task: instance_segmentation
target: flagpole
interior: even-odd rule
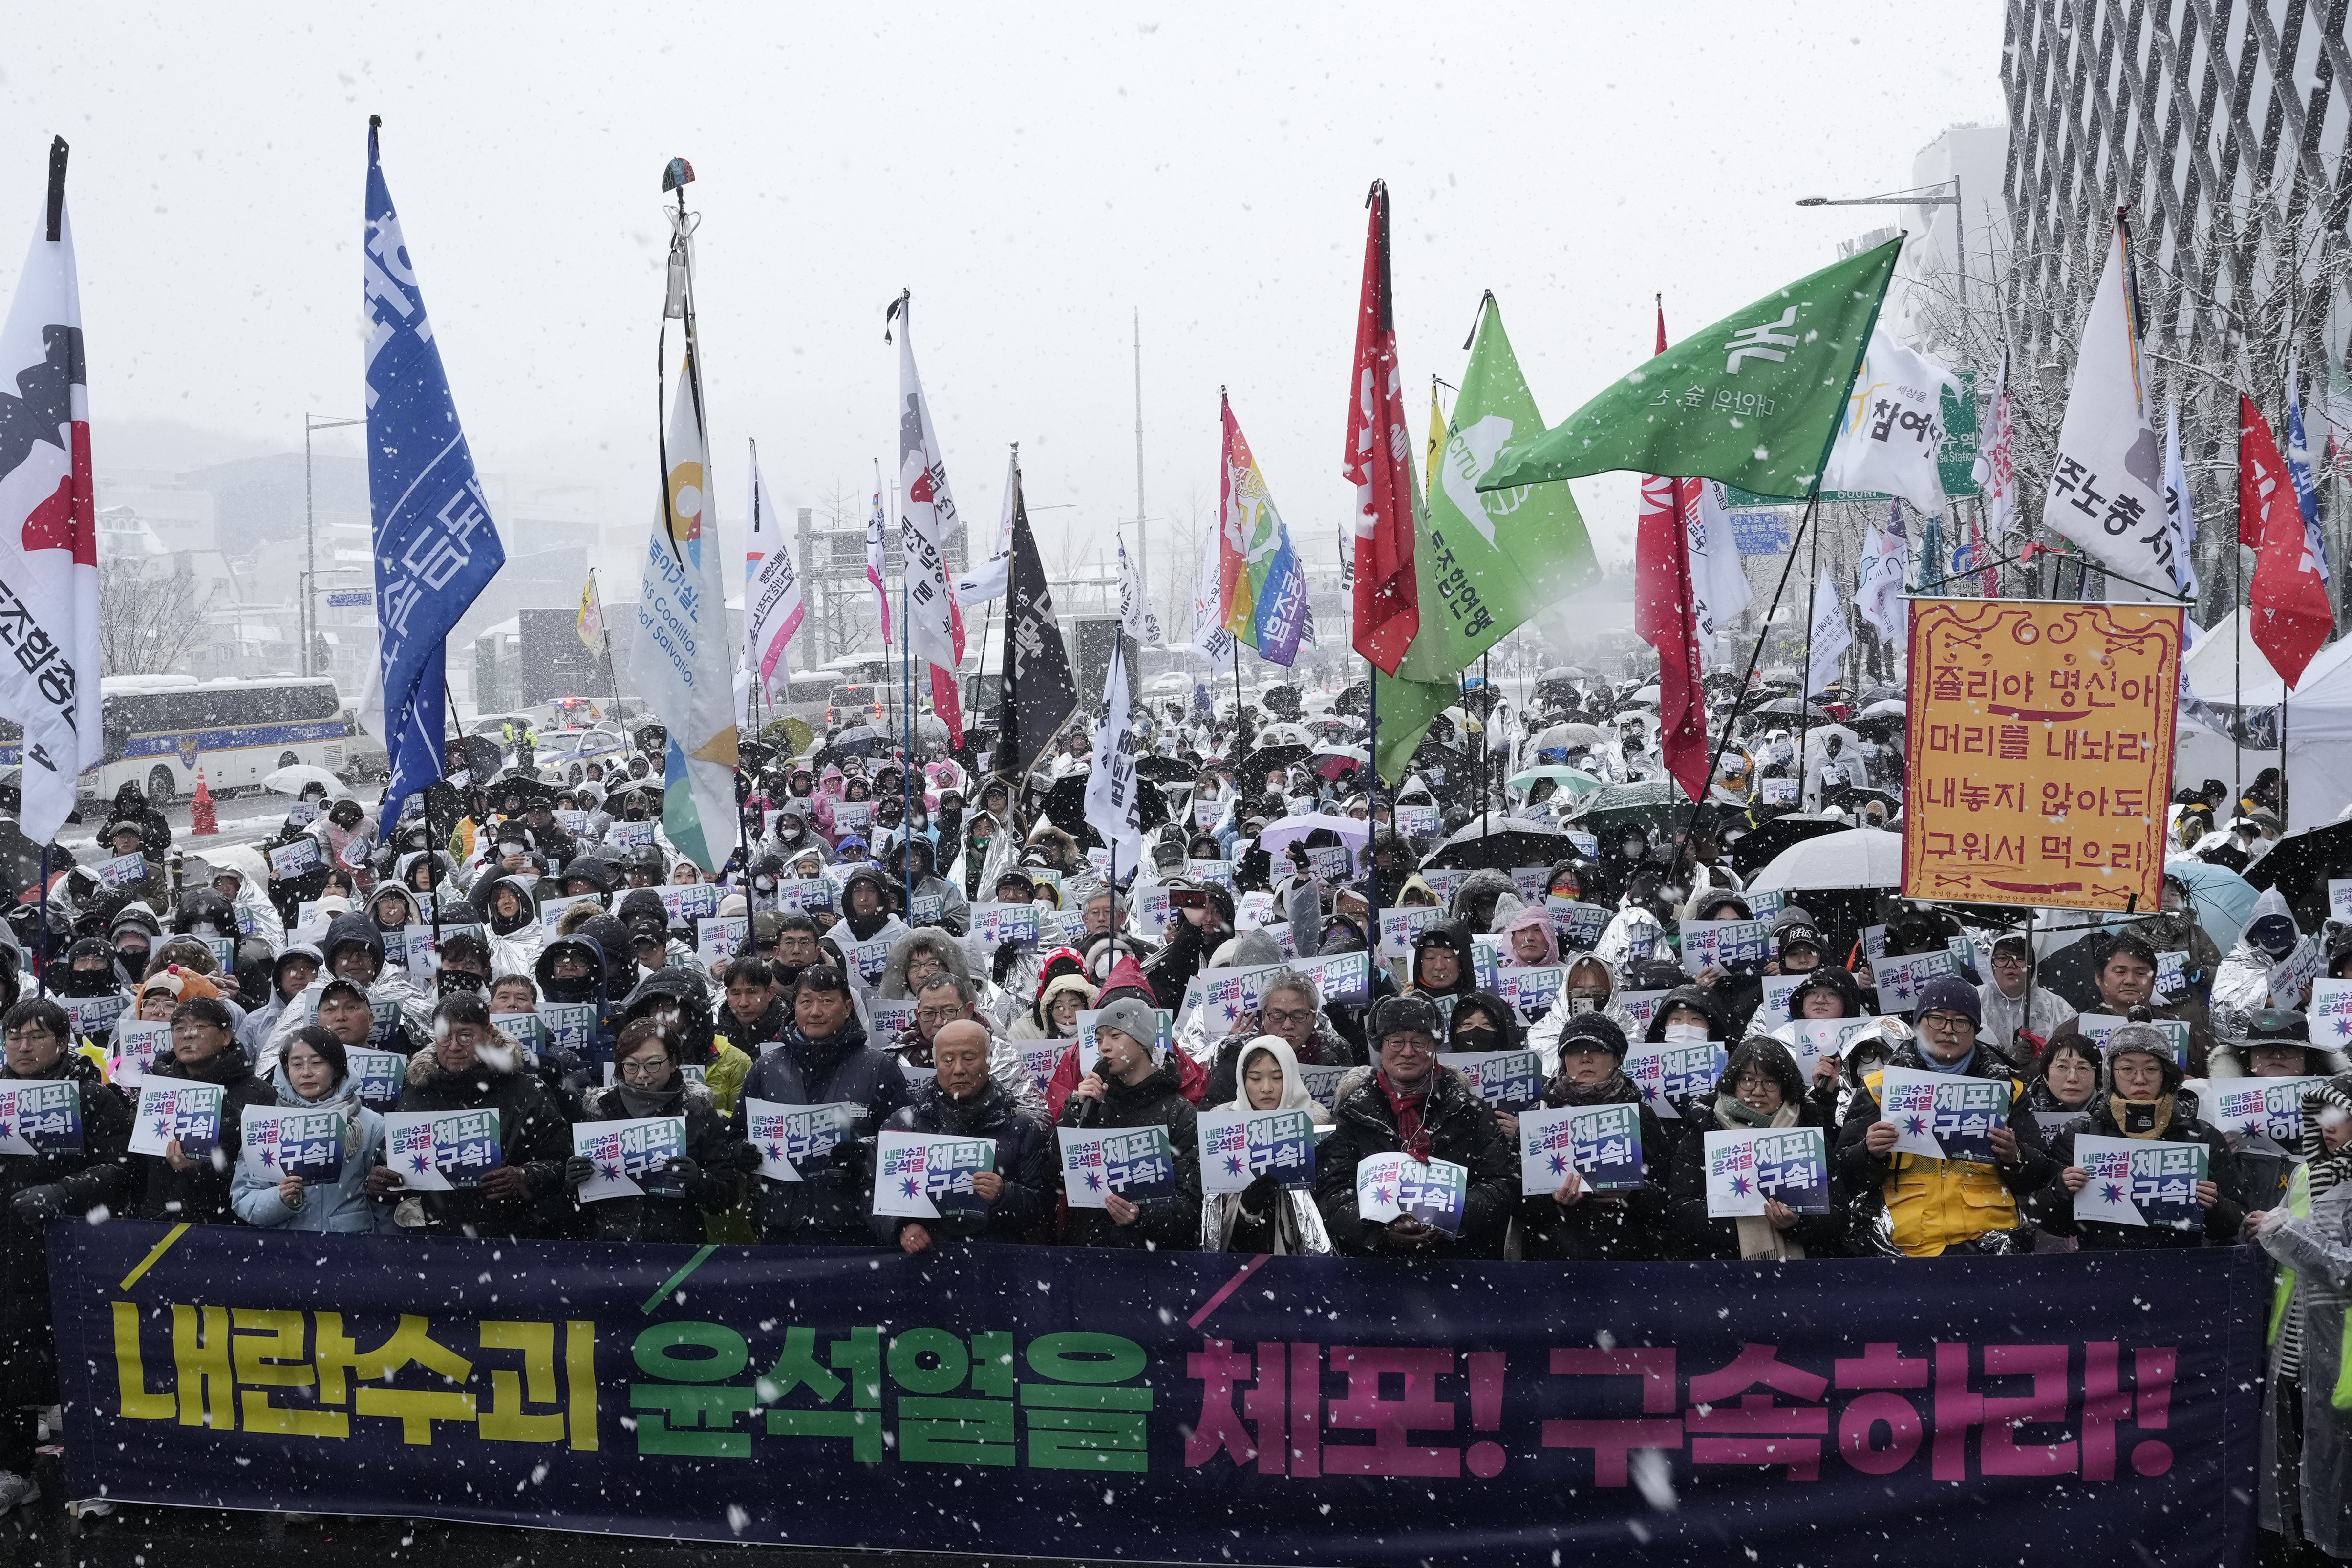
[[[2233,719],[2232,725],[2233,767],[2231,816],[2235,816],[2237,805],[2243,800],[2242,748],[2245,720],[2242,704],[2242,648],[2247,631],[2242,577],[2242,540],[2232,539],[2230,547],[2233,570],[2232,657],[2233,682]]]
[[[907,574],[902,572],[901,632],[902,636],[902,703],[904,707],[906,737],[902,772],[903,795],[901,861],[908,922],[912,925],[913,909],[911,781],[915,764],[915,725],[911,650],[910,601]]]
[[[628,728],[621,710],[621,696],[611,649],[609,626],[604,624],[600,588],[595,586],[595,570],[591,567],[591,587],[596,591],[600,626],[600,639],[614,703],[614,721],[622,731],[625,743],[629,740]]]
[[[1813,621],[1818,587],[1818,557],[1820,529],[1814,526],[1811,540],[1804,665],[1800,688],[1800,734],[1797,759],[1799,766],[1799,810],[1804,809],[1805,784],[1809,769],[1806,750],[1811,699],[1811,660],[1813,646]],[[1707,782],[1711,784],[1715,764],[1711,763]],[[1815,490],[1814,507],[1818,505],[1818,485]],[[1720,750],[1716,760],[1719,763]]]

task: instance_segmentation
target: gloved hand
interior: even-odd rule
[[[29,1229],[39,1230],[51,1219],[64,1213],[65,1194],[59,1184],[48,1184],[26,1188],[15,1195],[11,1202],[13,1215],[18,1223]]]
[[[679,1156],[668,1161],[665,1173],[680,1187],[688,1187],[701,1179],[702,1173],[699,1164],[690,1157]]]
[[[572,1187],[581,1186],[594,1177],[595,1170],[593,1163],[586,1156],[574,1154],[563,1162],[562,1176],[565,1185]]]
[[[731,1159],[732,1167],[740,1173],[751,1173],[758,1172],[761,1163],[761,1151],[754,1145],[746,1142],[736,1145]]]

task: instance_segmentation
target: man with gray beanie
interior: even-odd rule
[[[1848,1191],[1855,1194],[1853,1237],[1871,1251],[1888,1256],[1923,1257],[2021,1251],[2028,1235],[2019,1205],[2047,1185],[2057,1169],[2045,1152],[2037,1122],[2030,1111],[2020,1112],[2024,1086],[2003,1058],[1978,1039],[1981,1007],[1977,987],[1955,974],[1930,981],[1916,1009],[1916,1034],[1898,1048],[1888,1067],[2008,1083],[2009,1112],[1990,1134],[1995,1163],[1940,1160],[1895,1149],[1900,1131],[1881,1113],[1879,1097],[1885,1068],[1865,1075],[1838,1134],[1836,1157]]]
[[[1138,998],[1125,995],[1099,1012],[1096,1021],[1097,1057],[1062,1109],[1058,1121],[1063,1127],[1118,1129],[1158,1125],[1165,1127],[1174,1158],[1177,1188],[1171,1196],[1132,1202],[1115,1192],[1106,1195],[1104,1209],[1071,1208],[1062,1238],[1065,1245],[1191,1250],[1200,1247],[1202,1197],[1194,1109],[1182,1094],[1179,1077],[1160,1048],[1158,1014]]]

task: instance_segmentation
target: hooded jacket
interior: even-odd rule
[[[937,873],[935,849],[926,838],[916,837],[911,852],[919,868],[914,879],[913,895],[918,903],[933,899],[940,900],[940,913],[920,924],[935,926],[952,936],[961,937],[970,931],[970,906],[963,889]]]
[[[269,1086],[254,1076],[251,1060],[242,1046],[232,1039],[219,1054],[191,1067],[174,1058],[158,1059],[148,1073],[151,1078],[216,1084],[224,1090],[217,1148],[209,1157],[196,1159],[186,1170],[175,1170],[163,1155],[131,1155],[141,1183],[129,1217],[173,1223],[232,1224],[231,1179],[241,1151],[242,1112],[248,1106],[273,1104],[276,1097]]]
[[[1423,1118],[1432,1156],[1461,1165],[1469,1173],[1460,1231],[1454,1237],[1434,1237],[1423,1247],[1401,1252],[1392,1245],[1387,1225],[1360,1217],[1356,1192],[1357,1168],[1366,1157],[1405,1151],[1397,1119],[1374,1068],[1355,1068],[1341,1079],[1333,1111],[1335,1131],[1318,1147],[1316,1197],[1336,1249],[1344,1255],[1497,1258],[1518,1188],[1517,1153],[1504,1136],[1493,1110],[1478,1100],[1457,1071],[1440,1066],[1433,1068]]]
[[[401,1112],[492,1110],[499,1111],[501,1165],[523,1170],[526,1189],[520,1197],[498,1201],[478,1187],[413,1194],[415,1208],[404,1198],[395,1210],[396,1224],[428,1236],[554,1237],[562,1235],[572,1205],[562,1171],[572,1149],[568,1120],[554,1097],[523,1066],[520,1044],[501,1031],[491,1049],[463,1073],[444,1072],[429,1047],[410,1058],[399,1106]]]
[[[641,1110],[629,1108],[621,1086],[589,1089],[583,1097],[581,1123],[674,1115],[684,1118],[686,1157],[695,1165],[682,1197],[655,1195],[620,1196],[583,1204],[587,1236],[598,1241],[699,1243],[706,1239],[705,1213],[721,1211],[735,1204],[743,1190],[743,1166],[751,1148],[740,1138],[709,1087],[680,1077]]]
[[[1092,1102],[1075,1096],[1063,1104],[1056,1125],[1120,1129],[1159,1125],[1165,1129],[1174,1156],[1174,1194],[1145,1201],[1136,1220],[1125,1226],[1111,1220],[1107,1209],[1071,1208],[1066,1217],[1062,1240],[1066,1246],[1185,1250],[1195,1250],[1200,1246],[1202,1201],[1194,1107],[1186,1099],[1174,1067],[1163,1061],[1138,1084],[1108,1079],[1097,1113],[1087,1109]]]
[[[624,1001],[616,1026],[649,1015],[664,998],[677,1004],[685,1028],[681,1065],[701,1068],[718,1117],[731,1118],[754,1057],[716,1034],[716,1016],[708,990],[696,972],[667,966],[644,978]]]
[[[1468,929],[1454,920],[1428,927],[1415,939],[1405,993],[1433,996],[1461,996],[1477,988],[1474,950]],[[1421,978],[1423,952],[1428,949],[1441,946],[1452,951],[1457,961],[1456,978],[1451,985],[1438,990],[1423,984]]]
[[[797,1026],[753,1065],[743,1088],[744,1097],[785,1105],[851,1104],[855,1109],[852,1127],[824,1163],[801,1163],[797,1184],[761,1179],[754,1206],[764,1240],[842,1246],[870,1245],[875,1238],[868,1225],[876,1142],[882,1124],[909,1100],[906,1078],[894,1059],[869,1045],[865,1029],[852,1015],[828,1039],[812,1040]],[[739,1103],[737,1124],[740,1136],[742,1108]]]
[[[1060,1190],[1058,1152],[1053,1132],[1034,1110],[1020,1106],[992,1077],[975,1096],[961,1101],[940,1091],[935,1080],[915,1087],[909,1103],[892,1113],[885,1125],[888,1130],[951,1136],[988,1137],[996,1142],[994,1168],[1005,1184],[984,1215],[944,1215],[937,1220],[876,1215],[871,1222],[878,1239],[894,1247],[906,1225],[921,1223],[935,1243],[1032,1240],[1052,1217]]]
[[[1241,1192],[1203,1195],[1202,1248],[1250,1254],[1329,1255],[1334,1248],[1311,1190],[1286,1189],[1271,1174],[1261,1175]],[[1278,1037],[1265,1036],[1235,1055],[1238,1061],[1249,1049],[1266,1054],[1280,1067],[1283,1076],[1282,1094],[1276,1110],[1304,1110],[1317,1126],[1329,1126],[1332,1114],[1309,1096],[1291,1047]],[[1251,1110],[1246,1095],[1237,1090],[1230,1099],[1213,1101],[1220,1110]]]
[[[205,853],[210,867],[208,885],[226,878],[236,878],[236,889],[227,897],[233,908],[234,931],[260,938],[275,948],[284,945],[286,935],[282,919],[252,872],[238,865],[221,863],[222,850],[207,849]],[[259,858],[248,849],[246,854]]]
[[[1498,900],[1491,927],[1502,939],[1504,963],[1507,967],[1538,968],[1562,963],[1557,932],[1549,909],[1541,903],[1528,904],[1513,896]],[[1545,942],[1544,956],[1531,963],[1517,958],[1514,935],[1520,930],[1540,931]]]
[[[1449,906],[1449,921],[1466,930],[1487,931],[1494,928],[1495,915],[1503,895],[1517,896],[1516,884],[1507,872],[1487,868],[1472,871],[1456,890]]]
[[[1255,1013],[1243,1015],[1236,1030],[1217,1044],[1211,1059],[1202,1104],[1229,1109],[1240,1092],[1239,1077],[1241,1061],[1252,1042],[1267,1034]],[[1365,1052],[1346,1039],[1332,1024],[1327,1013],[1318,1008],[1312,1035],[1303,1052],[1285,1043],[1284,1049],[1289,1059],[1286,1071],[1297,1079],[1298,1065],[1356,1067],[1366,1065]]]
[[[283,1079],[273,1084],[278,1108],[340,1109],[348,1118],[341,1165],[332,1184],[305,1183],[299,1205],[289,1207],[279,1196],[279,1182],[253,1173],[241,1160],[236,1164],[231,1180],[231,1204],[239,1219],[255,1226],[310,1233],[395,1234],[392,1202],[369,1198],[364,1189],[368,1169],[382,1163],[385,1128],[380,1113],[359,1103],[354,1088],[347,1075],[316,1100],[305,1100]]]
[[[24,1076],[0,1066],[0,1082],[16,1083],[37,1079],[76,1082],[81,1100],[82,1147],[75,1151],[0,1158],[0,1394],[9,1405],[54,1403],[58,1397],[52,1310],[44,1225],[21,1220],[13,1205],[18,1194],[37,1188],[50,1189],[58,1215],[79,1216],[99,1206],[119,1211],[140,1178],[127,1148],[132,1127],[132,1105],[121,1091],[109,1085],[91,1059],[68,1048],[47,1072]]]

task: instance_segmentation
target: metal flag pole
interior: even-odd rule
[[[1811,533],[1808,586],[1804,666],[1800,684],[1799,703],[1800,735],[1797,752],[1799,810],[1805,810],[1804,796],[1809,767],[1806,748],[1811,703],[1813,626],[1819,576],[1818,565],[1820,530],[1816,525]],[[1716,764],[1711,763],[1707,782],[1711,784]],[[1818,487],[1814,493],[1814,509],[1818,507]],[[1808,519],[1814,518],[1814,510],[1809,509]]]
[[[907,574],[902,570],[900,633],[902,645],[902,680],[901,696],[905,739],[901,771],[903,792],[901,858],[908,921],[912,923],[914,890],[911,849],[912,836],[911,781],[915,764],[915,724],[911,649],[910,601]]]
[[[2242,771],[2242,750],[2245,719],[2242,701],[2242,647],[2247,632],[2242,580],[2243,564],[2241,542],[2233,538],[2229,545],[2233,570],[2232,642],[2233,700],[2232,741],[2233,757],[2232,797],[2230,815],[2234,816],[2245,793]],[[2284,710],[2284,683],[2282,688]]]

